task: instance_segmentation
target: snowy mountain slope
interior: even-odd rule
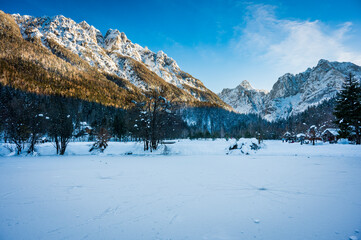
[[[265,102],[265,118],[269,120],[274,120],[278,118],[285,118],[289,116],[303,112],[310,106],[316,106],[326,100],[333,98],[342,87],[343,82],[346,76],[351,72],[356,78],[361,79],[361,67],[351,63],[330,62],[322,58],[315,67],[307,69],[305,72],[294,75],[290,74],[286,74],[278,79],[270,92],[266,97]]]
[[[240,85],[233,89],[223,89],[219,96],[223,101],[227,103],[233,107],[235,111],[242,113],[258,113],[264,109],[264,97],[267,93],[267,91],[254,89],[248,81],[244,80]]]
[[[114,75],[127,80],[143,91],[155,86],[138,77],[133,68],[135,61],[141,63],[146,68],[168,83],[180,89],[182,94],[181,99],[184,101],[192,101],[196,100],[205,102],[230,109],[218,96],[206,88],[201,81],[182,71],[174,60],[161,51],[154,53],[147,48],[131,42],[124,33],[110,28],[103,37],[100,31],[84,21],[77,23],[71,19],[60,15],[53,17],[34,17],[25,15],[13,14],[12,17],[16,22],[24,39],[34,42],[37,42],[48,49],[53,50],[49,42],[53,42],[77,55],[99,71]]]
[[[219,95],[223,101],[229,104],[240,113],[253,113],[260,114],[266,119],[272,121],[279,119],[283,119],[302,112],[311,106],[316,106],[326,100],[333,98],[341,88],[345,77],[351,72],[356,78],[361,79],[361,67],[349,62],[330,62],[322,58],[314,68],[309,68],[304,72],[295,75],[288,73],[280,77],[274,85],[269,93],[263,94],[254,94],[258,90],[244,88],[241,85],[234,89],[224,89]],[[258,105],[253,103],[261,103]]]

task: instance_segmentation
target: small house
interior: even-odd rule
[[[41,138],[36,141],[38,144],[49,142],[49,139],[48,138],[44,136],[44,137]]]
[[[306,134],[302,133],[300,133],[296,135],[297,142],[298,141],[300,141],[305,139],[306,138]]]
[[[302,133],[300,133],[296,135],[296,140],[297,142],[301,142],[301,144],[303,144],[306,138],[306,134]]]
[[[326,142],[334,143],[337,142],[337,139],[339,135],[338,130],[339,129],[333,128],[328,128],[324,130],[321,135],[323,141]]]
[[[282,141],[291,142],[295,141],[294,140],[294,138],[291,133],[287,131],[288,132],[285,132],[283,136]]]

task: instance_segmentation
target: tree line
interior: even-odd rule
[[[16,153],[19,154],[25,151],[29,154],[33,153],[37,144],[42,138],[53,142],[57,154],[63,155],[70,140],[79,139],[88,133],[88,140],[95,142],[91,150],[97,150],[104,151],[110,138],[116,141],[122,140],[143,141],[145,151],[155,151],[164,139],[185,138],[225,138],[256,137],[260,139],[278,139],[287,131],[294,133],[303,133],[309,131],[311,125],[319,129],[330,127],[340,127],[340,137],[348,138],[352,135],[358,145],[360,142],[361,104],[361,90],[359,81],[351,75],[345,80],[343,88],[336,98],[324,102],[318,106],[309,107],[305,112],[276,122],[268,122],[257,115],[247,114],[240,114],[215,107],[186,107],[174,104],[172,99],[165,99],[165,89],[160,88],[146,91],[144,101],[133,101],[134,107],[126,110],[68,97],[44,95],[25,92],[0,84],[0,130],[3,141],[13,143],[16,147]],[[88,132],[83,128],[83,123],[87,123],[89,127]]]
[[[94,149],[103,149],[107,142],[111,137],[117,140],[128,139],[126,140],[144,141],[145,145],[145,150],[155,150],[163,139],[182,137],[179,134],[187,127],[180,116],[177,108],[173,106],[171,102],[162,96],[162,92],[158,90],[151,91],[147,94],[151,96],[149,101],[134,102],[135,107],[129,110],[111,107],[92,102],[58,96],[50,96],[28,93],[11,88],[0,84],[0,128],[3,140],[12,143],[16,146],[16,152],[19,154],[25,151],[30,154],[35,151],[35,145],[44,137],[54,143],[57,154],[63,155],[70,140],[82,137],[86,133],[82,127],[82,123],[88,123],[90,132],[89,140],[95,140]]]

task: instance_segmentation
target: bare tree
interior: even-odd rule
[[[317,127],[314,125],[313,125],[309,128],[308,133],[309,137],[312,142],[312,145],[315,145],[315,141],[317,136]]]
[[[168,100],[165,98],[166,92],[164,88],[159,88],[148,91],[147,96],[147,100],[143,102],[137,103],[138,113],[135,119],[134,124],[134,129],[136,130],[136,134],[144,143],[144,149],[145,151],[149,150],[152,151],[157,149],[159,144],[162,140],[172,136],[177,130],[177,126],[180,126],[182,121],[173,109],[172,100]]]

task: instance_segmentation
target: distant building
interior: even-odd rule
[[[328,128],[324,130],[321,135],[323,141],[326,142],[334,143],[337,142],[337,139],[339,135],[338,130],[339,132],[339,129],[333,128]]]
[[[304,140],[306,138],[306,134],[302,133],[300,133],[296,135],[297,141]]]
[[[45,136],[41,138],[36,141],[38,144],[43,143],[49,142],[49,139]]]
[[[293,143],[294,139],[294,138],[291,133],[287,131],[287,132],[284,133],[282,140],[288,142],[292,141]]]
[[[296,141],[297,141],[301,143],[301,146],[303,144],[306,138],[306,134],[302,133],[300,133],[296,135]]]

